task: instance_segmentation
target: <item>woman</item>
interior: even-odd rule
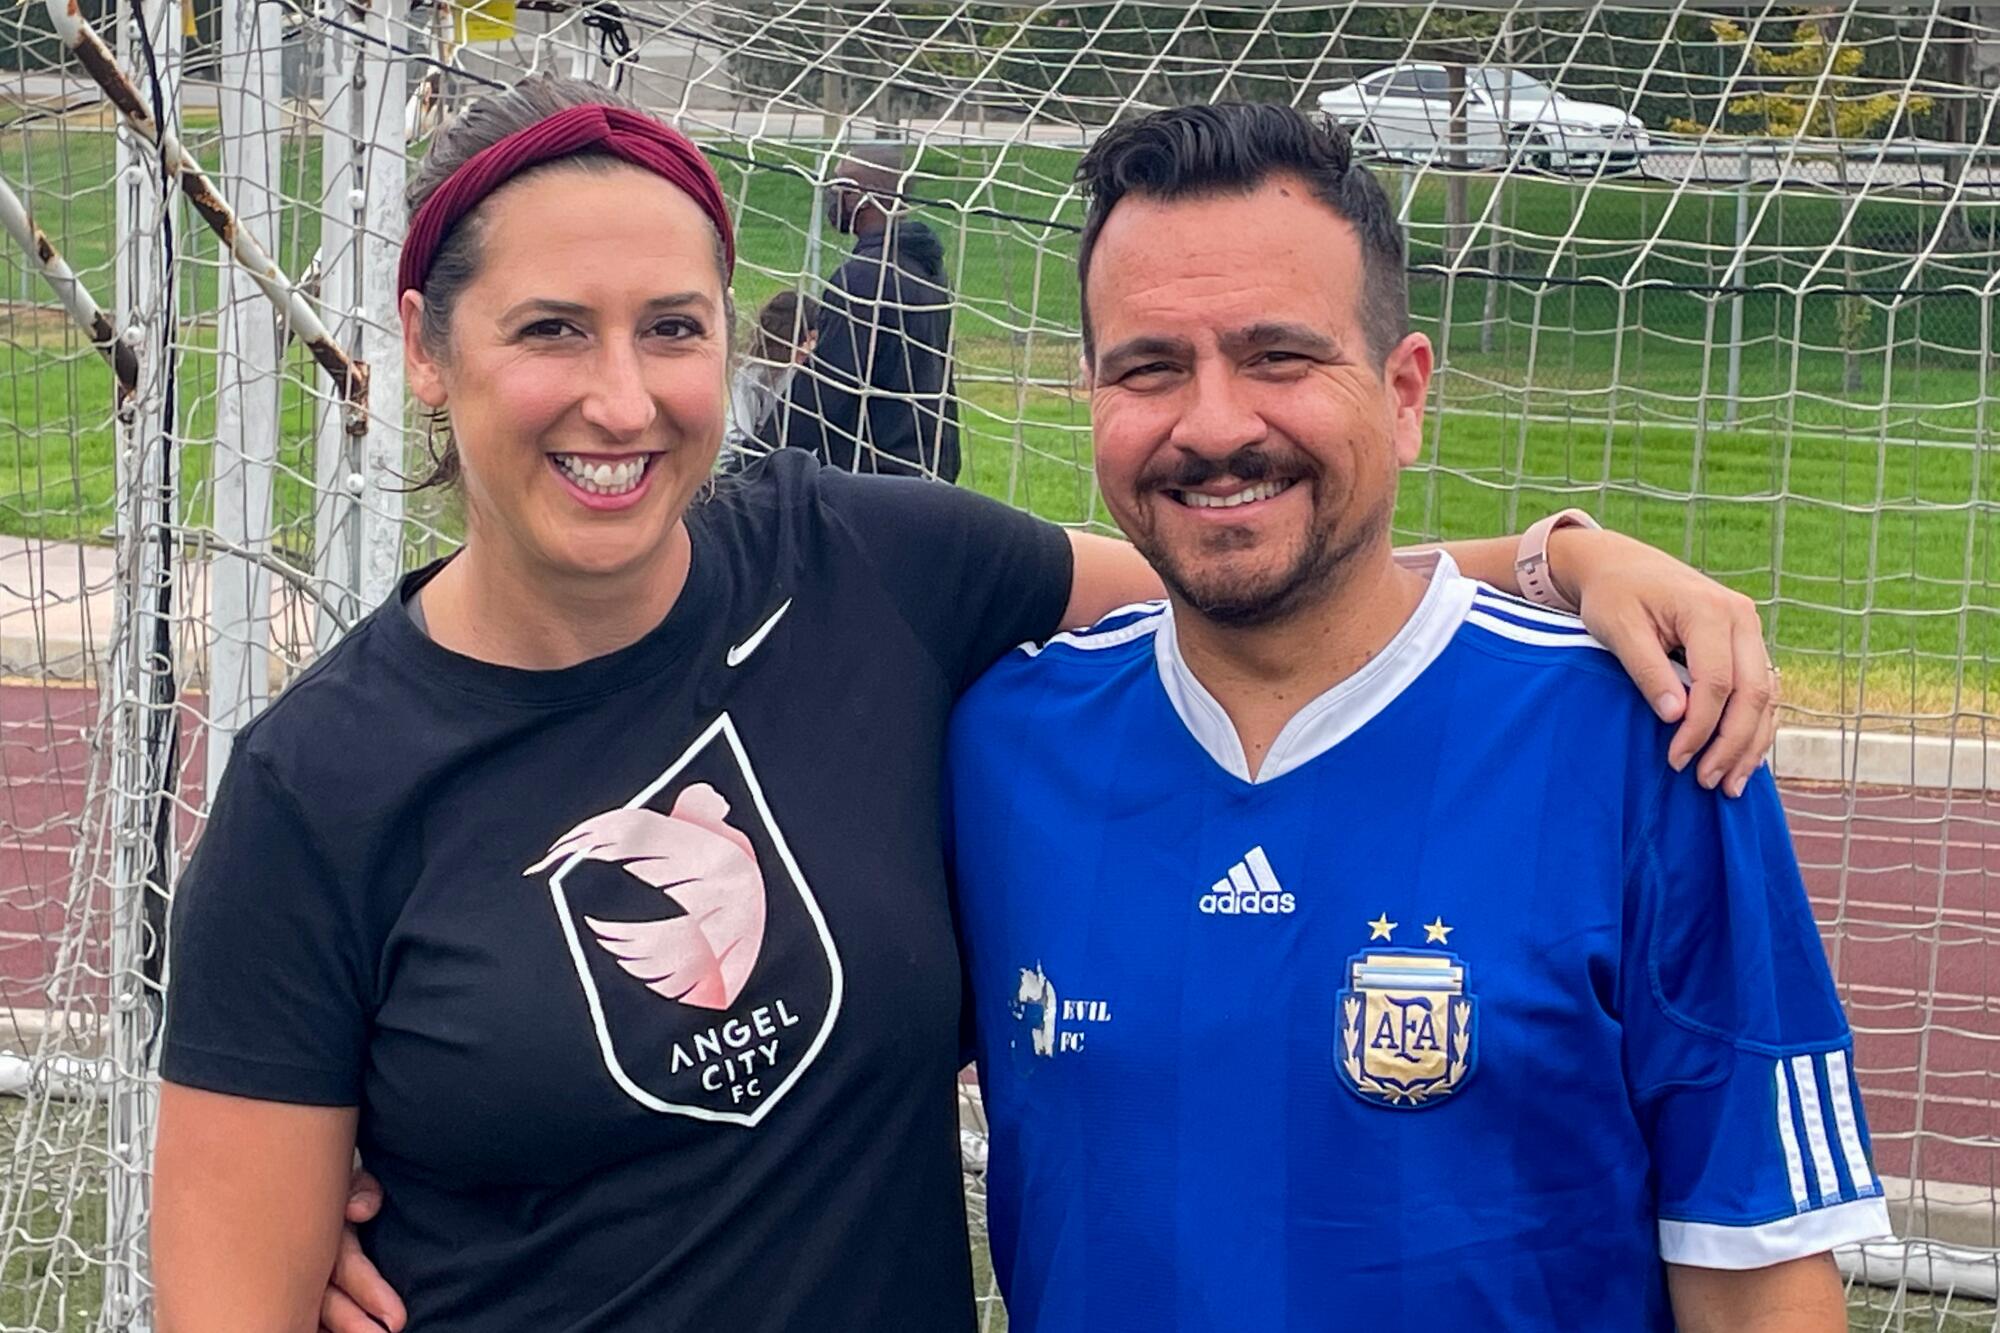
[[[340,1246],[342,1203],[356,1146],[388,1193],[367,1247],[421,1329],[967,1329],[972,1311],[953,1090],[960,988],[936,821],[941,737],[953,696],[1008,647],[1158,591],[1152,575],[1122,544],[1070,534],[943,485],[830,474],[788,450],[711,493],[707,480],[723,435],[733,240],[716,177],[686,139],[584,85],[538,80],[476,106],[436,142],[412,189],[401,308],[412,392],[449,419],[468,532],[460,552],[417,573],[241,734],[176,905],[154,1198],[155,1276],[162,1333],[311,1329]],[[1592,564],[1562,573],[1648,672],[1667,670],[1652,623],[1707,625],[1690,650],[1699,676],[1756,627],[1737,600],[1632,543],[1592,535],[1573,544]],[[1755,763],[1765,714],[1736,704],[1738,745],[1707,771],[1732,783]],[[404,1317],[351,1249],[340,1280],[396,1327]],[[1511,541],[1459,546],[1460,564],[1510,584]],[[370,1327],[338,1292],[324,1295],[330,1327]],[[1706,739],[1718,696],[1682,752]]]
[[[817,342],[818,301],[788,289],[774,294],[757,313],[742,360],[732,378],[721,471],[730,474],[776,447],[783,433],[778,415],[798,368],[809,360]]]

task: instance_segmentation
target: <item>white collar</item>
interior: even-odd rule
[[[1154,637],[1156,664],[1169,701],[1191,735],[1221,768],[1240,780],[1263,785],[1321,756],[1383,710],[1437,658],[1453,638],[1472,603],[1477,583],[1460,575],[1452,559],[1439,549],[1396,558],[1399,564],[1428,576],[1429,585],[1417,608],[1384,649],[1356,672],[1301,708],[1282,729],[1253,780],[1238,734],[1225,712],[1187,666],[1179,650],[1171,607]]]

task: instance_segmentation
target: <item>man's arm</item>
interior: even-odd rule
[[[1841,1327],[1838,1282],[1829,1283],[1828,1252],[1891,1232],[1884,1190],[1877,1175],[1852,1041],[1773,778],[1760,772],[1737,802],[1701,789],[1686,772],[1661,779],[1648,771],[1657,736],[1644,736],[1628,779],[1627,876],[1619,989],[1624,1077],[1649,1156],[1661,1255],[1675,1283],[1671,1293],[1685,1329],[1813,1330]]]
[[[1747,1270],[1728,1270],[1669,1265],[1667,1271],[1670,1300],[1680,1333],[1843,1333],[1848,1328],[1841,1279],[1830,1254],[1819,1254],[1763,1268]]]

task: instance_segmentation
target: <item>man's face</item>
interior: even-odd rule
[[[1267,624],[1330,593],[1351,557],[1386,542],[1399,468],[1416,460],[1431,362],[1428,340],[1412,333],[1377,371],[1360,320],[1364,259],[1352,226],[1312,198],[1302,181],[1281,175],[1246,194],[1167,202],[1129,196],[1113,209],[1094,250],[1087,291],[1096,356],[1088,371],[1098,481],[1113,517],[1183,604],[1219,624]]]
[[[845,234],[852,234],[855,217],[864,198],[863,194],[857,186],[843,177],[837,179],[830,184],[825,196],[825,217],[827,222],[835,231]]]

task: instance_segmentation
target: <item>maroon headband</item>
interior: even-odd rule
[[[716,226],[723,244],[726,273],[733,275],[735,252],[733,233],[719,180],[710,164],[687,137],[647,115],[620,107],[591,104],[566,108],[479,151],[443,182],[421,205],[410,225],[399,264],[398,293],[420,290],[446,234],[485,198],[528,167],[588,150],[603,151],[656,174],[688,194]]]

